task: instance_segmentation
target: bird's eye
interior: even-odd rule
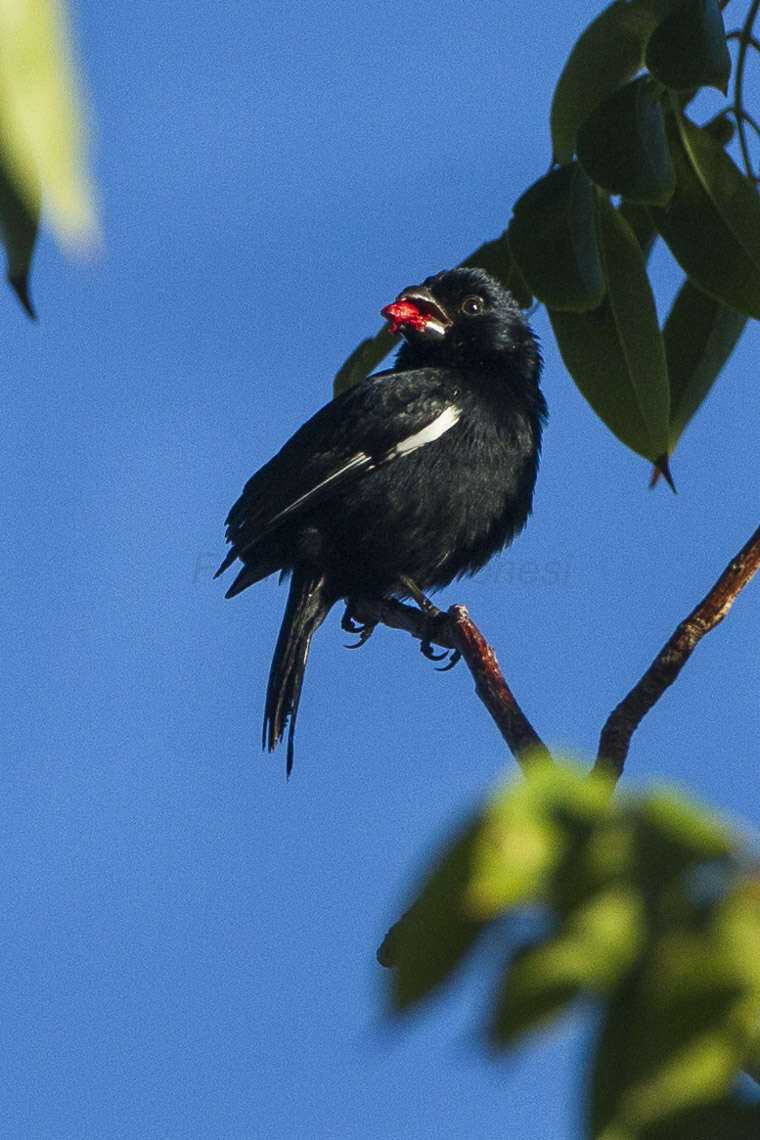
[[[478,315],[483,312],[485,306],[483,300],[480,296],[474,295],[464,299],[460,307],[462,313],[469,316]]]

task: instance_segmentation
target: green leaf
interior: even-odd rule
[[[740,337],[748,317],[705,293],[687,279],[676,296],[663,329],[663,335],[670,382],[671,403],[670,422],[670,449],[671,453],[686,426],[701,405],[731,354]]]
[[[632,450],[655,462],[668,451],[669,398],[664,349],[651,290],[639,245],[630,227],[604,196],[600,195],[598,221],[599,246],[607,284],[607,295],[602,305],[592,312],[583,314],[565,313],[550,308],[549,315],[563,360],[583,395],[612,432]]]
[[[639,1134],[638,1140],[696,1140],[703,1137],[712,1140],[756,1140],[760,1133],[760,1104],[726,1099],[710,1105],[699,1105],[677,1113],[644,1128]]]
[[[614,884],[589,899],[573,911],[558,933],[535,945],[522,949],[512,960],[506,973],[491,1025],[491,1037],[500,1045],[511,1044],[520,1036],[560,1013],[579,992],[605,993],[631,966],[643,942],[644,920],[640,899],[634,889],[621,884]]]
[[[485,924],[470,915],[463,901],[471,870],[473,841],[481,825],[478,818],[462,829],[458,837],[429,877],[418,899],[393,929],[390,948],[386,937],[384,960],[391,960],[396,969],[393,978],[392,1000],[395,1009],[404,1010],[419,1002],[444,984],[472,947]]]
[[[592,778],[574,768],[537,760],[524,778],[508,785],[497,793],[486,807],[473,843],[471,873],[466,894],[468,912],[475,918],[491,918],[527,901],[545,900],[551,877],[573,839],[576,824],[580,823],[587,829],[605,815],[614,784],[609,778],[595,774]]]
[[[676,173],[676,190],[667,208],[650,207],[653,220],[677,261],[698,286],[730,307],[760,319],[760,196],[715,139],[684,116],[669,116],[668,135]]]
[[[92,241],[96,232],[95,210],[84,154],[85,150],[80,105],[70,53],[64,9],[58,0],[8,0],[0,5],[0,41],[3,51],[3,65],[0,69],[0,133],[4,163],[19,194],[33,215],[38,198],[38,180],[43,185],[48,216],[62,240],[77,244]]]
[[[665,204],[674,192],[675,180],[666,137],[664,117],[660,104],[652,98],[650,81],[643,76],[619,89],[599,106],[580,127],[577,137],[578,159],[590,178],[600,186],[614,194],[622,195],[631,202]]]
[[[374,337],[363,340],[347,359],[336,374],[333,383],[333,395],[337,396],[368,376],[392,350],[397,342],[397,338],[390,330],[390,326],[386,324]]]
[[[648,259],[657,236],[657,231],[650,214],[646,208],[638,204],[623,200],[617,207],[620,213],[630,227],[634,234],[646,263]]]
[[[36,205],[32,206],[30,198],[24,199],[18,193],[15,182],[9,177],[0,152],[0,230],[7,257],[7,277],[28,315],[34,319],[35,314],[28,291],[28,278],[38,230],[39,214],[39,186],[37,194]]]
[[[647,45],[645,60],[650,73],[664,85],[676,91],[707,86],[717,87],[725,96],[731,71],[731,61],[726,43],[725,30],[718,0],[683,0],[662,22],[652,34]]]
[[[719,1100],[727,1095],[748,1053],[760,1013],[760,900],[756,884],[746,884],[707,907],[677,908],[670,924],[650,947],[642,965],[620,986],[610,1005],[596,1053],[591,1105],[593,1136],[637,1136],[642,1128],[698,1104]]]
[[[511,251],[506,230],[499,238],[482,245],[460,264],[464,266],[481,268],[493,276],[506,288],[510,291],[521,309],[527,309],[531,306],[533,298],[531,292],[520,271]]]
[[[603,297],[604,285],[597,247],[594,223],[594,192],[590,181],[576,163],[551,171],[531,186],[518,200],[507,232],[510,248],[529,287],[538,299],[556,309],[582,311],[595,308]]]
[[[560,164],[567,164],[575,153],[577,130],[600,104],[622,84],[634,77],[643,66],[646,42],[657,22],[657,17],[646,5],[616,0],[587,27],[576,43],[564,67],[554,93],[551,111],[551,135],[555,159]]]

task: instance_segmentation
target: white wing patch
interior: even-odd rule
[[[364,452],[358,452],[342,466],[291,503],[271,519],[268,525],[271,526],[306,503],[312,498],[350,471],[362,467],[370,468],[374,466],[370,456]]]
[[[434,441],[439,438],[454,426],[459,421],[463,410],[455,405],[449,405],[430,423],[415,433],[398,443],[386,453],[383,459],[388,460],[410,453],[425,445]]]
[[[272,518],[267,525],[267,530],[309,502],[353,470],[361,469],[371,471],[380,463],[384,463],[412,452],[438,439],[458,422],[462,414],[462,409],[453,404],[448,406],[433,420],[423,428],[402,440],[391,448],[376,460],[364,451],[358,452],[338,469],[296,499]]]

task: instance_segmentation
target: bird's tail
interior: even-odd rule
[[[263,747],[273,751],[281,739],[288,721],[287,775],[292,771],[294,732],[302,684],[312,637],[328,613],[333,602],[326,597],[323,575],[297,566],[293,572],[288,600],[272,662],[267,691],[263,732]]]

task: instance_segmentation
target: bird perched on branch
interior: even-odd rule
[[[294,731],[304,672],[313,635],[335,602],[346,600],[344,627],[358,629],[361,645],[372,627],[355,627],[351,620],[352,601],[411,596],[425,609],[425,592],[445,586],[456,577],[477,571],[521,530],[530,514],[546,406],[538,386],[541,362],[535,338],[511,294],[481,269],[459,268],[427,278],[422,285],[406,288],[381,312],[405,338],[393,369],[372,375],[323,406],[249,481],[227,517],[228,553],[216,575],[239,559],[243,565],[226,595],[230,597],[276,571],[291,577],[289,596],[271,667],[265,707],[263,743],[271,752],[278,744],[289,721],[287,772],[292,768]]]

